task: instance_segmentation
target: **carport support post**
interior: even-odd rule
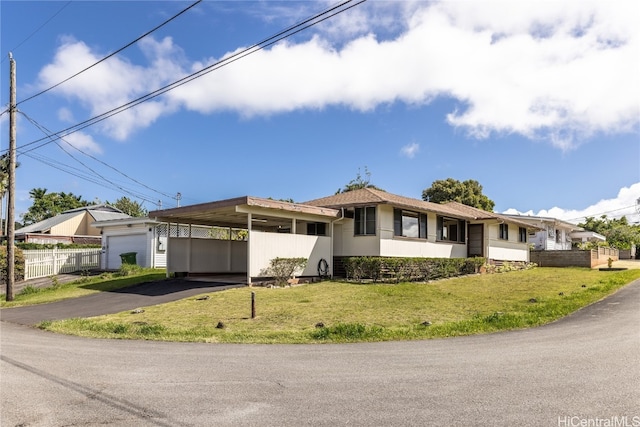
[[[248,212],[247,217],[247,257],[246,255],[247,263],[247,285],[251,287],[252,286],[251,279],[251,240],[252,218],[252,214]]]

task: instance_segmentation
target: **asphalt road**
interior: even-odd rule
[[[224,345],[98,340],[56,335],[16,324],[0,322],[0,424],[4,426],[284,426],[566,426],[597,425],[640,426],[640,280],[608,298],[555,323],[540,328],[480,336],[425,341],[340,345]]]

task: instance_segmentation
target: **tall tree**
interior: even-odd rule
[[[587,230],[595,232],[604,235],[607,240],[607,244],[612,247],[619,249],[630,249],[633,245],[640,246],[640,226],[636,225],[630,225],[626,217],[624,216],[618,219],[613,218],[609,219],[605,214],[599,218],[589,217],[585,218],[585,222],[577,225]]]
[[[90,203],[78,196],[71,193],[59,192],[61,193],[47,193],[47,190],[43,188],[34,188],[29,193],[30,197],[34,202],[22,216],[23,222],[27,225],[41,221],[52,217],[62,212],[73,209],[90,205]]]
[[[423,191],[422,196],[423,200],[436,203],[442,203],[454,201],[490,212],[494,209],[495,203],[481,192],[483,188],[477,180],[468,180],[461,182],[452,178],[448,178],[445,180],[437,180],[433,182],[431,186]]]
[[[148,212],[138,201],[134,201],[124,196],[116,200],[116,202],[112,204],[106,201],[106,203],[120,210],[124,213],[133,217],[143,217],[147,216]]]
[[[362,177],[359,168],[357,173],[356,178],[353,179],[341,189],[338,189],[335,194],[343,193],[364,188],[371,188],[381,190],[381,189],[370,183],[371,174],[365,165],[365,177]]]

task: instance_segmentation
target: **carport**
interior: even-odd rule
[[[332,242],[333,224],[339,217],[339,210],[304,205],[248,196],[149,212],[149,218],[168,224],[167,255],[167,272],[181,275],[245,274],[247,283],[270,276],[268,269],[271,260],[277,257],[303,257],[308,259],[307,266],[300,276],[309,277],[318,276],[318,264],[325,260],[328,266],[328,275],[332,273]]]

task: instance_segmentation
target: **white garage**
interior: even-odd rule
[[[147,268],[166,268],[166,241],[167,225],[147,218],[131,218],[95,222],[93,225],[101,230],[102,238],[102,245],[101,268],[105,270],[116,270],[120,268],[122,263],[121,254],[135,252],[137,265]]]
[[[106,236],[103,242],[106,240],[106,247],[103,243],[103,248],[106,252],[106,265],[103,266],[104,269],[109,270],[120,269],[122,259],[120,255],[124,253],[135,252],[136,254],[136,264],[143,266],[147,264],[147,249],[146,234],[132,234],[130,235],[122,235]]]

